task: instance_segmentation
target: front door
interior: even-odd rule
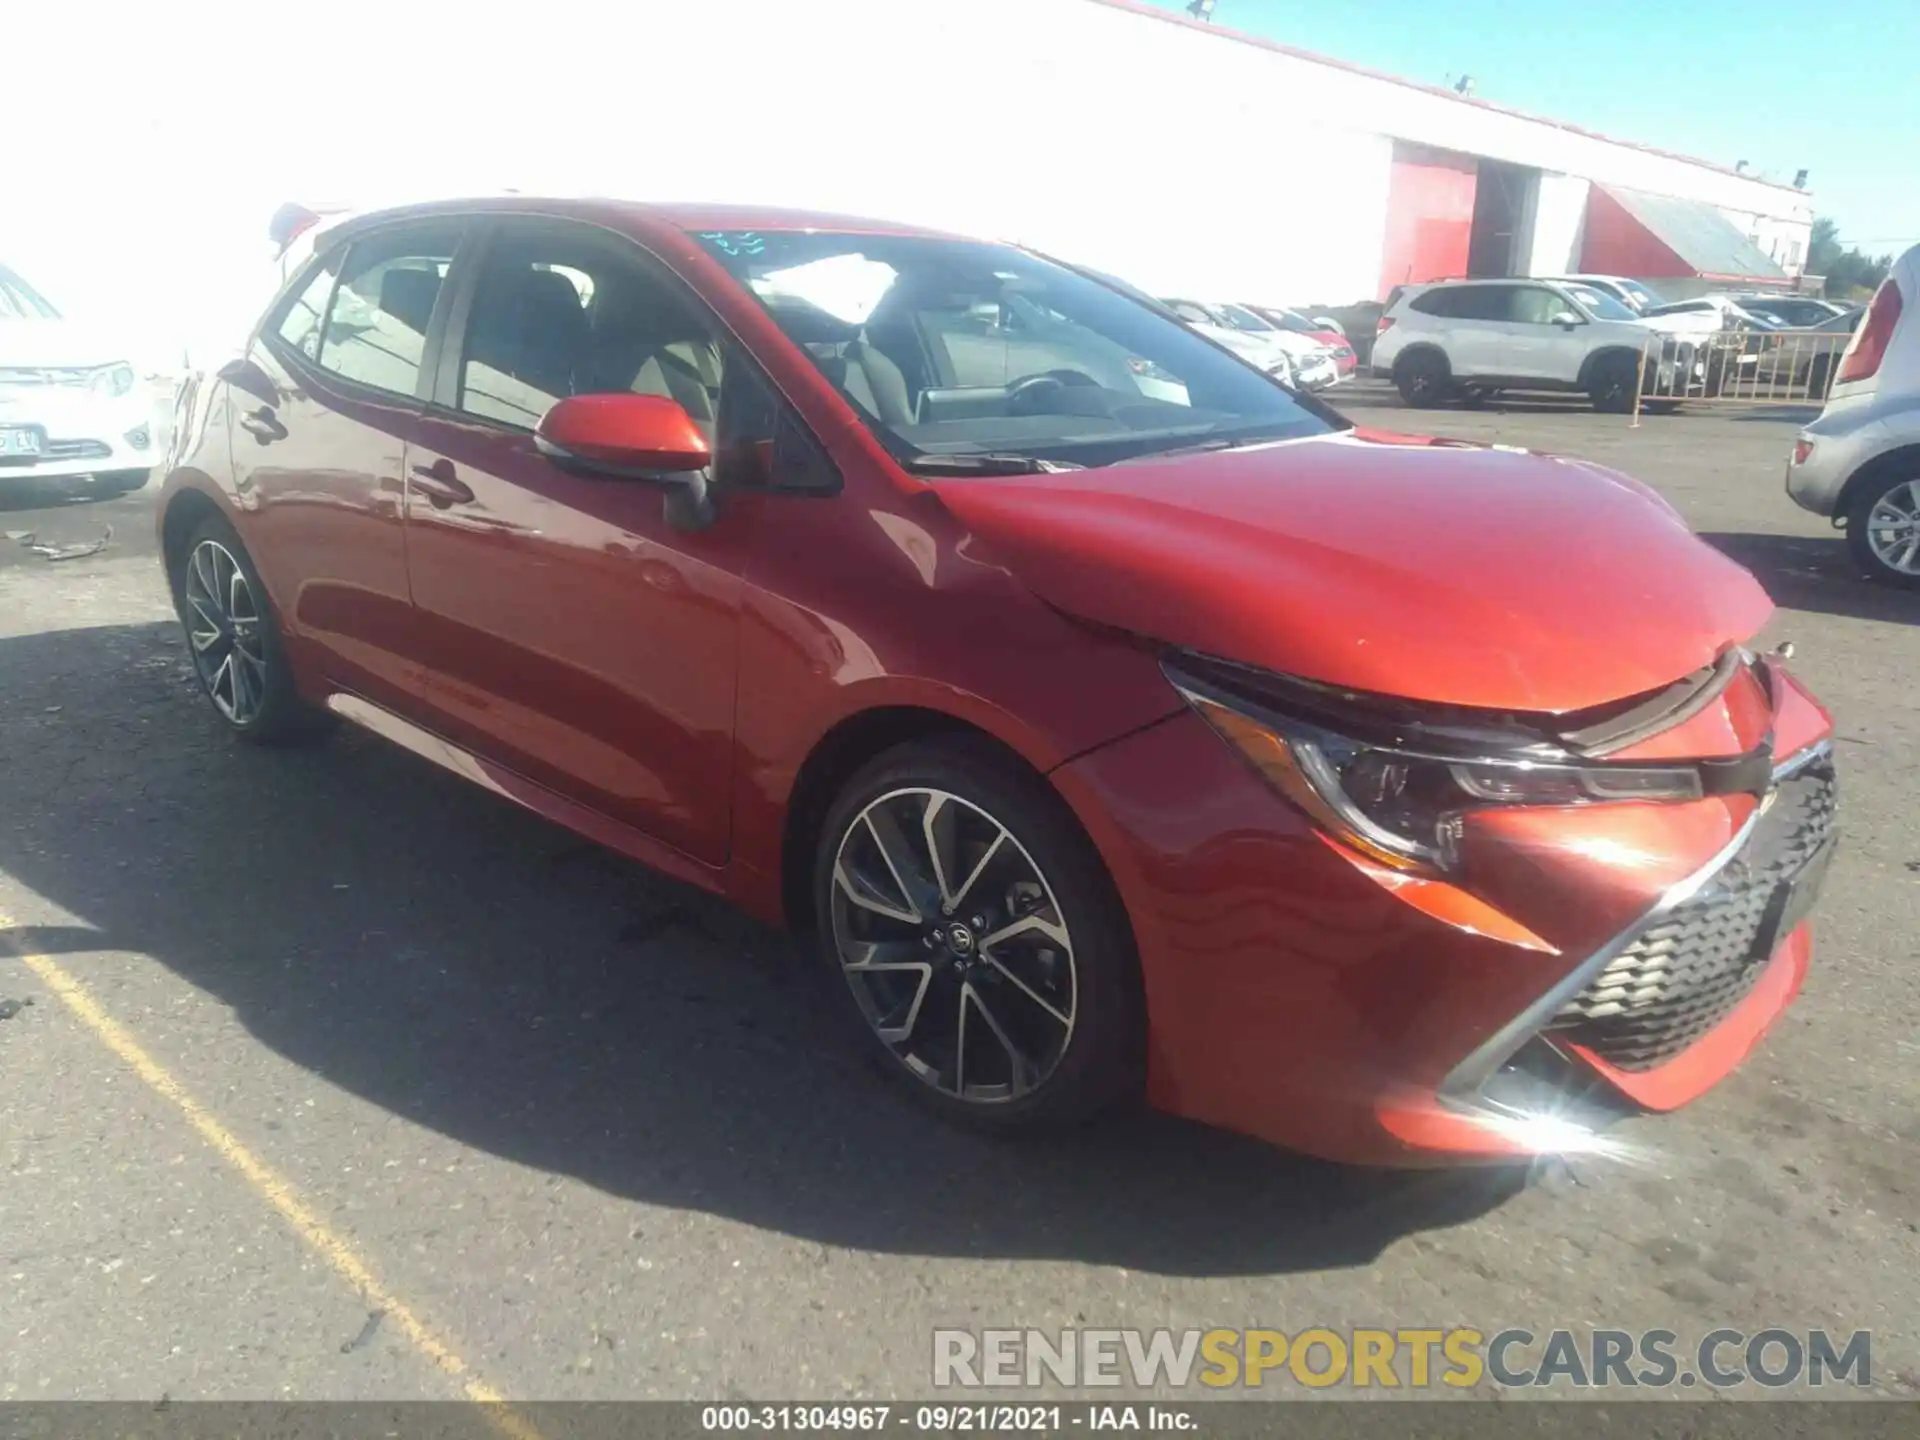
[[[691,532],[666,521],[663,489],[653,483],[566,473],[538,452],[532,430],[550,405],[571,394],[638,390],[677,399],[712,437],[723,381],[723,347],[703,308],[677,280],[630,241],[572,222],[501,217],[471,266],[464,262],[431,408],[406,456],[406,529],[410,579],[438,724],[454,742],[710,865],[727,858],[737,630],[746,544],[757,512],[751,496],[724,508],[710,528]]]
[[[1587,346],[1581,332],[1588,323],[1564,297],[1545,286],[1508,286],[1512,337],[1509,342],[1509,366],[1512,374],[1523,379],[1571,385],[1578,381]]]

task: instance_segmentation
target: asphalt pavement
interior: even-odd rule
[[[938,1126],[829,1043],[824,1005],[786,940],[358,732],[293,752],[232,745],[199,699],[154,555],[151,489],[111,501],[0,497],[0,913],[0,1052],[0,1399],[817,1398],[926,1396],[934,1327],[1327,1326],[1872,1330],[1875,1391],[1920,1396],[1920,963],[1920,769],[1920,601],[1855,578],[1836,535],[1781,491],[1794,415],[1712,411],[1627,421],[1557,404],[1414,415],[1367,386],[1335,398],[1366,424],[1492,439],[1603,460],[1655,484],[1707,538],[1756,570],[1781,606],[1771,629],[1838,717],[1844,844],[1819,913],[1818,959],[1804,996],[1741,1071],[1689,1110],[1624,1126],[1629,1155],[1509,1172],[1380,1173],[1337,1168],[1169,1119],[1128,1118],[1046,1145],[995,1142]],[[113,529],[98,554],[52,561],[29,544],[83,547]]]

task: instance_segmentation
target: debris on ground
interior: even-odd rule
[[[11,1019],[24,1009],[33,1006],[34,1000],[29,997],[23,1000],[18,1000],[10,998],[0,999],[0,1021]]]
[[[367,1318],[360,1330],[353,1338],[343,1343],[340,1347],[341,1354],[350,1353],[366,1345],[376,1334],[386,1313],[384,1309],[377,1309],[368,1312]]]
[[[50,562],[73,560],[97,554],[104,550],[113,539],[113,528],[109,524],[98,540],[70,545],[55,545],[38,541],[33,531],[6,531],[7,538],[17,542],[35,554]]]

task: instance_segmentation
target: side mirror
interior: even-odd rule
[[[669,478],[704,469],[712,462],[708,443],[684,407],[669,398],[629,393],[575,395],[555,403],[541,419],[535,433],[537,447],[555,461],[626,478]]]
[[[559,466],[595,475],[652,482],[672,486],[667,502],[669,521],[684,528],[703,528],[716,517],[709,470],[713,458],[708,441],[684,407],[670,398],[631,393],[577,395],[559,401],[545,413],[535,431],[536,448]]]
[[[1570,330],[1583,323],[1580,317],[1569,311],[1563,310],[1554,314],[1552,322],[1566,329]]]

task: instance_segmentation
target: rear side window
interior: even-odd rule
[[[311,361],[317,361],[322,330],[336,280],[340,252],[336,251],[312,270],[308,279],[287,303],[274,330],[281,342]]]
[[[1507,318],[1504,296],[1511,287],[1493,286],[1462,286],[1433,289],[1410,301],[1411,308],[1436,317],[1494,320]]]
[[[458,223],[440,222],[377,233],[348,247],[317,352],[320,368],[354,382],[402,396],[416,394],[424,355],[427,328],[459,238]]]

